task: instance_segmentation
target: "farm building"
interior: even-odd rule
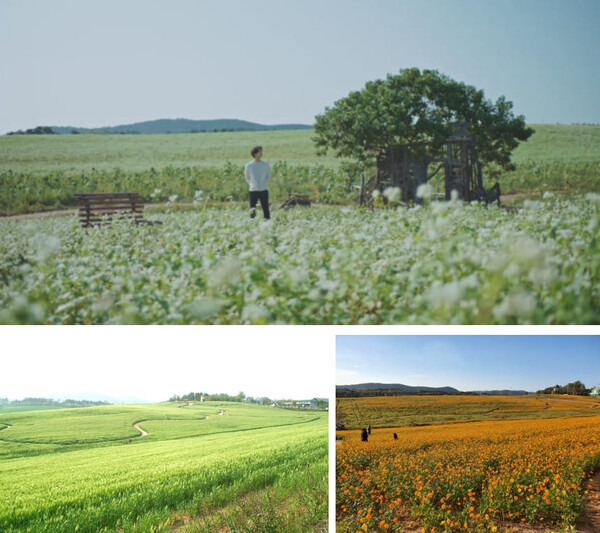
[[[317,401],[314,399],[310,400],[306,400],[296,401],[297,405],[301,408],[317,408]]]
[[[310,400],[305,400],[283,401],[279,402],[280,407],[288,408],[305,409],[317,409],[318,405],[317,399]]]
[[[590,396],[596,397],[600,397],[600,386],[597,386],[592,389],[590,393]]]

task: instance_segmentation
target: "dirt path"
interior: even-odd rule
[[[139,427],[140,422],[136,423],[135,422],[134,427],[142,434],[135,438],[140,438],[145,436],[148,435],[148,432]]]
[[[13,215],[0,216],[0,220],[20,220],[33,219],[56,216],[77,215],[78,213],[78,209],[68,208],[58,210],[46,211]],[[158,204],[145,204],[145,209],[152,210],[156,208],[166,208],[168,203],[160,203]],[[175,204],[174,208],[181,207],[190,207],[195,204],[188,202]],[[312,203],[311,207],[319,208],[326,207],[326,206],[322,204]],[[276,205],[273,205],[272,210],[279,210],[280,203]],[[337,206],[341,208],[345,206]]]
[[[0,220],[20,220],[41,218],[53,216],[78,215],[78,209],[74,208],[65,208],[65,209],[46,211],[42,211],[31,213],[12,215],[4,216],[0,216]],[[168,203],[160,203],[158,204],[145,204],[145,209],[162,208],[166,208]],[[189,207],[193,205],[193,203],[179,203],[175,206]]]
[[[547,401],[551,401],[572,402],[582,404],[587,404],[591,408],[595,407],[599,405],[598,403],[594,403],[584,399],[579,399],[571,397],[566,398],[562,397],[554,397],[552,398],[548,398]]]
[[[511,193],[509,194],[502,194],[501,196],[501,200],[502,202],[506,201],[510,201],[528,196],[524,193]]]
[[[139,432],[140,430],[140,435],[133,438],[141,438],[149,434],[148,433],[148,432],[142,429],[139,425],[142,422],[139,422],[134,424],[135,430],[136,428]],[[0,428],[0,432],[1,431],[11,428],[12,426],[8,424],[5,424],[6,427]],[[0,439],[0,440],[4,440],[2,439]]]
[[[53,216],[70,215],[75,215],[78,211],[75,209],[64,209],[62,210],[46,211],[31,213],[14,215],[6,216],[1,216],[0,220],[20,220],[41,218]]]
[[[31,213],[11,215],[4,216],[0,216],[0,220],[21,220],[32,219],[56,216],[76,215],[78,213],[78,209],[72,208],[65,208],[65,209],[46,211],[42,211]],[[512,194],[501,195],[501,201],[509,201],[525,197],[527,197],[527,193],[512,193]],[[145,204],[145,208],[151,210],[154,208],[166,208],[168,203],[159,203],[157,204]],[[178,206],[185,207],[192,207],[194,204],[190,202],[176,203],[175,208]],[[316,203],[311,203],[311,207],[317,208],[330,207],[335,207],[333,206]],[[273,204],[272,209],[276,210],[280,210],[281,201],[276,204]],[[349,206],[339,205],[337,207],[343,208]]]
[[[596,533],[600,532],[600,472],[598,472],[591,478],[590,488],[585,500],[585,508],[584,515],[580,522],[577,525],[577,533]]]

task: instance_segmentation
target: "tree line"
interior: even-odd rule
[[[246,396],[241,390],[237,395],[233,396],[225,393],[212,394],[201,392],[193,392],[183,395],[174,395],[169,398],[168,402],[192,402],[209,401],[228,402],[249,403],[259,405],[276,405],[283,406],[289,403],[291,407],[297,407],[297,402],[293,400],[276,400],[265,396],[259,397]],[[327,399],[316,399],[316,409],[325,409],[328,405]]]
[[[10,400],[7,398],[0,398],[0,406],[10,406],[14,407],[19,406],[45,406],[68,407],[81,407],[105,405],[110,405],[110,403],[105,401],[76,400],[72,399],[67,399],[59,401],[48,398],[37,398],[27,397],[22,400]]]
[[[537,391],[538,394],[558,394],[581,395],[589,395],[592,389],[585,386],[581,381],[577,380],[577,381],[567,384],[563,386],[559,385],[548,387],[542,390]]]
[[[255,403],[264,405],[268,405],[273,402],[269,398],[265,397],[258,398],[248,397],[241,391],[235,396],[224,393],[210,394],[202,392],[193,392],[183,395],[174,395],[169,398],[169,402],[201,401],[217,401],[238,402]]]
[[[53,134],[57,133],[49,126],[36,126],[38,127],[25,130],[20,130],[6,133],[8,135],[30,135]]]

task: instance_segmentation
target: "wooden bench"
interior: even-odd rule
[[[121,192],[119,193],[81,193],[75,194],[79,207],[79,219],[82,227],[87,228],[109,224],[116,219],[132,219],[138,225],[148,225],[163,224],[159,221],[149,221],[144,219],[143,211],[144,207],[143,199],[139,193]]]
[[[299,205],[304,206],[310,207],[311,205],[310,199],[308,195],[295,193],[290,193],[287,200],[281,205],[280,209],[285,209]]]

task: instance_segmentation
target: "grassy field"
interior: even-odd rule
[[[266,159],[273,163],[284,160],[291,165],[303,164],[310,165],[322,164],[327,167],[337,167],[340,160],[330,155],[317,157],[311,138],[315,135],[312,130],[292,130],[288,131],[243,132],[225,132],[194,134],[134,135],[60,135],[0,136],[0,171],[25,172],[38,175],[57,170],[75,174],[94,169],[109,170],[120,168],[125,172],[170,167],[193,167],[220,168],[228,161],[235,165],[242,165],[251,159],[249,152],[254,145],[263,145]],[[555,163],[600,163],[600,126],[568,125],[534,125],[535,134],[514,151],[513,160],[517,164],[533,161]]]
[[[597,438],[600,419],[599,400],[547,396],[503,397],[380,397],[337,400],[336,419],[345,422],[350,429],[337,432],[336,461],[336,501],[337,531],[341,533],[398,531],[408,532],[455,533],[461,532],[534,533],[576,532],[575,524],[585,515],[585,503],[591,486],[591,478],[600,467],[600,442]],[[361,442],[360,428],[372,424],[372,430],[367,442]]]
[[[3,414],[21,412],[27,411],[50,410],[59,409],[64,408],[60,406],[48,405],[45,406],[41,405],[22,405],[16,406],[8,405],[6,406],[0,406],[0,415]]]
[[[224,132],[189,134],[124,135],[52,135],[30,136],[0,136],[0,171],[26,172],[33,174],[42,174],[52,171],[61,171],[72,174],[90,171],[94,168],[100,170],[112,170],[118,167],[127,172],[143,171],[153,167],[157,170],[167,167],[186,167],[221,168],[228,161],[235,165],[243,165],[251,159],[250,150],[254,145],[263,145],[265,158],[271,162],[284,161],[292,165],[301,164],[321,164],[331,167],[338,165],[338,160],[332,156],[316,157],[311,139],[314,134],[311,130],[292,130],[288,131]]]
[[[315,201],[332,204],[350,204],[355,198],[360,176],[345,163],[331,156],[317,157],[311,139],[314,133],[310,130],[292,131],[213,133],[165,135],[86,135],[0,136],[0,215],[55,209],[75,205],[74,192],[133,190],[140,192],[148,201],[163,201],[176,194],[180,201],[192,201],[196,190],[202,190],[205,197],[216,203],[246,200],[246,188],[243,179],[243,165],[250,159],[249,150],[255,144],[263,144],[266,158],[273,165],[274,175],[271,193],[273,203],[282,202],[290,192],[307,193]],[[600,126],[533,125],[537,132],[516,150],[513,158],[518,167],[516,171],[494,174],[484,171],[489,187],[498,178],[504,193],[524,192],[532,195],[548,190],[571,192],[600,191]]]
[[[535,418],[551,418],[569,416],[600,416],[600,400],[595,398],[538,395],[518,396],[460,396],[409,396],[354,398],[341,398],[337,399],[336,414],[337,420],[343,420],[347,429],[358,429],[371,425],[380,428],[436,424],[467,421]]]
[[[327,519],[327,414],[307,411],[295,411],[233,403],[209,403],[111,406],[0,414],[0,501],[0,529],[4,532],[29,531],[281,531],[319,531]],[[257,512],[249,514],[248,504]]]

